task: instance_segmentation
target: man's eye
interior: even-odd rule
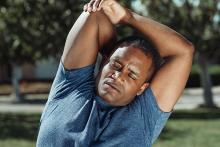
[[[136,78],[133,74],[129,74],[129,78],[134,79],[132,80],[136,80]]]
[[[114,65],[115,68],[120,68],[122,66],[120,64],[115,62]]]
[[[121,67],[122,66],[118,63],[113,61],[113,62],[110,63],[111,66],[116,69],[120,69]]]

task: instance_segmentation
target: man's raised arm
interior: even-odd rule
[[[71,29],[67,37],[63,53],[61,60],[63,63],[65,68],[67,69],[71,69],[83,67],[92,64],[96,61],[97,54],[99,50],[103,45],[107,43],[114,37],[115,33],[114,28],[110,21],[108,19],[103,12],[99,11],[92,13],[87,12],[83,12],[79,17]],[[88,3],[92,5],[92,2]]]
[[[166,111],[171,111],[176,103],[182,92],[186,84],[192,65],[194,48],[193,45],[182,36],[178,33],[168,27],[157,22],[153,20],[139,15],[133,12],[130,12],[129,22],[128,20],[126,24],[129,24],[144,34],[146,38],[150,40],[156,48],[161,56],[164,58],[166,58],[165,63],[154,76],[152,81],[150,85],[155,96],[158,104],[161,110]]]
[[[155,96],[160,109],[167,112],[172,110],[177,101],[181,94],[186,84],[191,69],[193,58],[194,48],[192,44],[188,41],[181,35],[170,28],[151,19],[139,15],[127,9],[122,6],[115,0],[103,0],[101,6],[106,14],[113,24],[116,24],[121,22],[125,24],[129,25],[138,30],[149,40],[150,40],[157,50],[162,57],[166,58],[165,63],[154,76],[150,86]]]
[[[164,58],[166,58],[165,63],[154,76],[150,86],[156,98],[156,100],[161,110],[166,111],[171,111],[176,103],[182,92],[186,84],[191,69],[193,58],[194,48],[192,44],[188,41],[181,35],[170,28],[151,19],[139,15],[125,8],[118,3],[117,0],[102,0],[100,4],[100,8],[102,8],[104,12],[109,19],[113,24],[123,23],[129,25],[143,33],[147,39],[151,41],[156,48],[160,55]]]

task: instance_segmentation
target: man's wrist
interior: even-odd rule
[[[130,24],[133,18],[133,13],[130,9],[126,8],[126,14],[123,20],[123,24],[124,23],[128,25]]]

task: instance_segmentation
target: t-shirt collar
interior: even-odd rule
[[[95,98],[96,100],[98,105],[99,105],[101,109],[106,110],[116,109],[120,107],[114,106],[113,106],[108,103],[104,100],[102,100],[104,99],[99,96],[96,96]]]

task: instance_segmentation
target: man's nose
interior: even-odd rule
[[[112,74],[112,78],[116,80],[119,80],[120,82],[124,82],[125,76],[125,74],[121,71],[116,71]]]

